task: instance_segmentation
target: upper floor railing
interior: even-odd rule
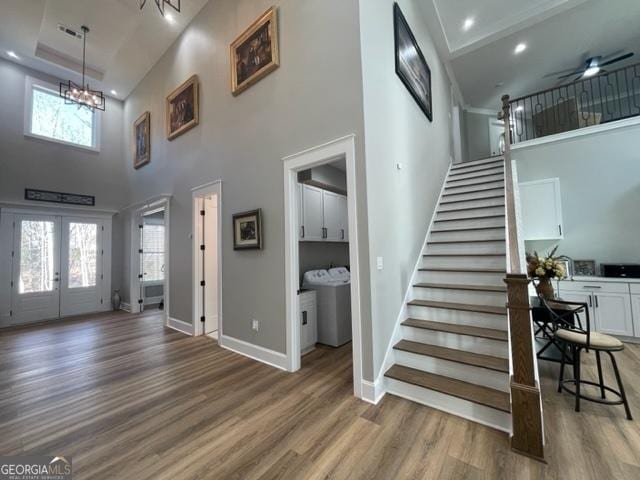
[[[512,132],[512,143],[517,143],[559,133],[610,122],[640,115],[640,63],[590,77],[582,79],[563,85],[518,98],[509,101]]]

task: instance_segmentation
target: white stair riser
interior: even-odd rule
[[[509,433],[511,432],[511,414],[497,410],[449,395],[393,379],[385,377],[385,390],[389,393],[454,415]]]
[[[461,243],[431,244],[427,245],[428,253],[439,254],[443,254],[447,253],[452,254],[501,254],[506,252],[506,246],[504,241],[497,241],[495,242]]]
[[[503,198],[491,198],[489,199],[471,200],[457,203],[440,205],[438,209],[438,215],[439,215],[452,210],[459,214],[458,217],[466,218],[466,215],[470,213],[479,215],[504,214],[505,206]],[[486,207],[496,207],[502,209],[491,213],[494,210]],[[478,209],[478,211],[472,210],[470,209]]]
[[[459,323],[467,325],[472,325],[480,327],[491,328],[504,329],[507,323],[507,316],[503,315],[450,309],[408,305],[408,316],[412,318],[451,323]],[[495,325],[495,327],[489,327],[486,325]]]
[[[440,232],[436,230],[432,230],[429,241],[449,241],[472,240],[489,240],[506,241],[505,228],[497,228],[495,229],[465,230],[457,231],[450,231]]]
[[[494,191],[494,189],[501,189],[505,185],[501,182],[492,182],[487,184],[479,185],[474,185],[455,187],[447,187],[444,193],[445,195],[460,194],[464,194],[472,192],[483,191]]]
[[[445,283],[467,285],[491,285],[504,286],[505,273],[497,273],[479,272],[481,273],[438,271],[417,271],[417,282],[422,283]]]
[[[471,178],[485,178],[485,176],[493,175],[504,174],[504,166],[497,166],[495,167],[487,168],[486,170],[478,171],[465,172],[463,173],[456,171],[451,172],[447,179],[448,181],[468,179]]]
[[[508,373],[499,372],[469,365],[466,365],[437,358],[412,353],[399,350],[394,350],[395,363],[399,365],[451,378],[501,391],[508,392],[509,386],[509,377]]]
[[[466,208],[460,205],[464,201],[480,199],[486,199],[489,197],[496,197],[504,195],[502,190],[503,189],[499,188],[495,190],[485,190],[477,192],[469,193],[454,193],[450,195],[446,194],[442,198],[442,205],[456,205],[460,208]]]
[[[451,193],[450,190],[454,189],[469,188],[480,189],[480,188],[493,186],[494,187],[499,187],[504,185],[504,179],[503,175],[494,175],[485,178],[477,179],[468,179],[457,181],[450,180],[446,184],[446,193]]]
[[[506,257],[502,256],[424,256],[421,263],[421,268],[437,267],[460,268],[486,268],[493,269],[504,268],[506,264]]]
[[[504,307],[507,299],[505,293],[501,292],[486,292],[470,290],[460,290],[437,288],[414,287],[412,290],[413,294],[412,298],[418,300],[442,301],[445,302],[481,305],[497,306]]]
[[[455,334],[405,326],[401,326],[401,330],[403,335],[403,339],[420,343],[444,347],[502,358],[508,358],[509,354],[507,342]]]
[[[490,159],[486,159],[478,161],[467,162],[460,164],[453,165],[451,169],[451,173],[468,172],[475,171],[479,169],[483,169],[488,168],[495,166],[499,166],[504,168],[504,160],[496,159],[488,160]]]
[[[439,229],[464,228],[502,227],[505,228],[505,221],[504,216],[492,216],[489,218],[484,218],[480,217],[476,218],[444,218],[435,222],[434,224],[434,228]],[[452,214],[447,213],[446,216],[452,216]],[[442,214],[443,218],[446,215]],[[440,218],[439,214],[438,218]]]

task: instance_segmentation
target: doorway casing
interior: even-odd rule
[[[285,280],[286,302],[286,349],[287,369],[292,372],[299,370],[301,366],[301,351],[298,296],[299,282],[299,257],[298,234],[297,175],[299,171],[339,160],[345,160],[346,166],[348,214],[348,223],[350,248],[352,332],[354,396],[362,399],[362,329],[360,303],[360,290],[357,215],[356,198],[357,200],[356,179],[355,135],[350,135],[284,158],[285,236]]]

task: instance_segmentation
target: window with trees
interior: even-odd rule
[[[145,223],[143,230],[143,252],[142,257],[144,273],[144,282],[157,282],[164,281],[165,262],[165,225],[149,224]]]

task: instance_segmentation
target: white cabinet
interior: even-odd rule
[[[631,294],[632,313],[634,324],[634,332],[635,336],[640,337],[640,294]]]
[[[347,197],[309,185],[301,185],[299,225],[299,240],[304,241],[348,242]]]
[[[310,241],[320,241],[324,240],[323,207],[323,190],[303,184],[302,219],[301,231],[303,240]]]
[[[300,339],[301,353],[304,354],[309,352],[314,349],[317,341],[317,302],[316,291],[312,290],[300,292],[299,297],[300,327]]]
[[[575,301],[588,304],[592,330],[607,334],[630,337],[640,336],[640,331],[637,327],[634,333],[634,317],[637,325],[640,320],[640,309],[636,314],[632,313],[632,296],[630,292],[628,283],[609,282],[593,280],[595,281],[559,281],[559,297],[568,301]],[[584,317],[581,317],[585,329]]]
[[[519,183],[519,192],[524,240],[563,239],[563,227],[559,177],[541,180]]]

